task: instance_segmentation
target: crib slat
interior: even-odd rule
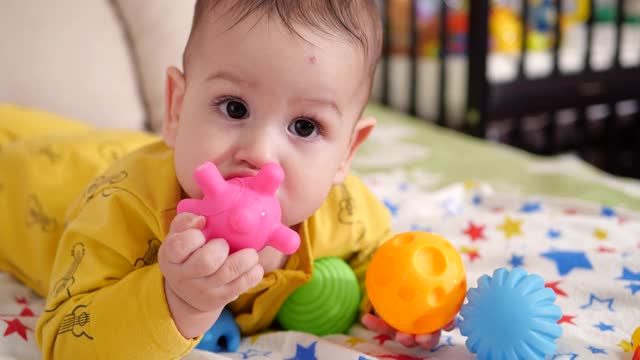
[[[522,35],[521,38],[520,57],[518,61],[518,66],[517,79],[521,80],[522,79],[526,78],[525,71],[526,60],[528,51],[527,46],[527,40],[529,28],[529,0],[522,0],[521,19],[521,31]],[[517,122],[520,123],[520,121]]]
[[[564,0],[555,0],[555,14],[556,19],[554,27],[554,45],[552,49],[553,65],[552,76],[557,77],[559,74],[559,50],[562,38],[561,25],[562,10],[564,5]]]
[[[447,26],[448,12],[447,0],[441,0],[439,22],[439,43],[440,45],[438,71],[439,71],[437,115],[437,125],[446,126],[446,120],[447,116],[446,112],[447,88],[447,84],[446,65],[448,53],[448,30]]]
[[[586,48],[584,60],[584,72],[592,72],[593,68],[591,62],[591,53],[593,46],[593,27],[595,19],[595,14],[596,0],[589,0],[589,14],[586,25]]]
[[[381,11],[383,19],[383,35],[382,54],[380,64],[381,68],[382,68],[380,76],[381,76],[382,88],[381,101],[385,106],[390,104],[389,98],[390,84],[390,48],[391,50],[390,41],[391,41],[390,30],[391,23],[390,18],[390,9],[389,2],[393,0],[383,0],[381,3]]]
[[[620,51],[622,41],[622,30],[625,18],[626,18],[625,9],[625,0],[617,0],[616,17],[616,23],[615,36],[616,38],[614,52],[614,68],[619,69],[623,65],[621,64]]]
[[[593,27],[595,15],[595,8],[596,4],[595,0],[589,0],[589,13],[586,24],[586,38],[585,42],[586,46],[583,62],[583,67],[582,74],[590,74],[593,70],[591,63],[591,54],[593,34]],[[582,105],[577,108],[578,117],[576,121],[577,128],[581,135],[580,138],[581,140],[578,145],[580,153],[584,156],[587,149],[591,141],[591,139],[588,127],[587,116],[587,105]]]
[[[465,124],[468,132],[476,136],[484,138],[486,135],[487,123],[490,119],[489,108],[489,103],[491,88],[488,81],[487,74],[488,41],[489,37],[489,20],[490,0],[470,0],[468,46],[468,70],[467,93],[466,121]]]
[[[552,71],[551,78],[554,79],[560,76],[559,55],[559,51],[562,39],[562,35],[561,22],[564,4],[564,0],[555,0],[555,13],[554,36],[554,43],[552,49],[553,68]],[[554,154],[557,150],[556,145],[556,133],[558,122],[558,118],[559,114],[558,111],[551,111],[548,115],[549,122],[545,130],[546,144],[546,154]]]
[[[409,17],[410,21],[410,72],[409,77],[409,114],[415,116],[417,113],[417,98],[418,68],[417,64],[418,60],[418,41],[417,18],[417,0],[411,0]]]
[[[608,102],[607,107],[610,115],[605,120],[605,139],[604,144],[605,150],[606,162],[609,167],[608,171],[617,172],[621,170],[621,165],[616,157],[619,153],[620,147],[616,140],[617,122],[618,118],[616,110],[616,102]],[[614,46],[613,62],[612,69],[621,69],[620,52],[621,39],[623,20],[624,22],[624,0],[617,0],[616,3],[615,41]]]

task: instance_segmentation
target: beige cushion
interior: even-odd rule
[[[166,71],[167,67],[173,65],[182,68],[182,53],[187,40],[191,24],[195,0],[115,0],[114,3],[119,9],[128,31],[133,47],[141,81],[141,85],[150,117],[152,130],[160,130],[164,111],[164,98]]]
[[[142,129],[145,121],[144,110],[126,40],[113,8],[108,0],[67,0],[43,1],[2,0],[0,15],[0,42],[2,49],[0,59],[0,101],[31,106],[54,113],[86,121],[97,126]]]

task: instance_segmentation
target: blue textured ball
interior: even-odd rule
[[[555,340],[562,335],[562,329],[557,323],[562,315],[561,309],[554,303],[556,296],[552,289],[545,288],[543,279],[539,276],[517,268],[509,271],[503,267],[494,271],[493,276],[483,275],[478,281],[478,288],[470,288],[467,294],[468,302],[462,307],[460,314],[463,319],[459,324],[462,335],[467,336],[466,347],[481,360],[486,359],[542,359],[554,353],[557,347]]]

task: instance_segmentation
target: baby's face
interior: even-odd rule
[[[179,182],[190,197],[200,197],[201,193],[193,177],[194,169],[204,161],[214,162],[225,178],[253,175],[267,162],[276,162],[284,169],[285,178],[278,192],[284,224],[290,226],[300,223],[314,213],[322,203],[332,184],[342,181],[348,169],[352,152],[373,127],[373,119],[359,120],[360,111],[368,94],[368,78],[362,51],[358,46],[340,38],[312,32],[299,26],[298,30],[308,42],[292,34],[278,20],[250,16],[232,28],[234,20],[205,18],[200,24],[187,63],[186,79],[175,69],[169,71],[165,139],[175,150],[175,166]]]

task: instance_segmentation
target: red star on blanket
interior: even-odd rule
[[[30,308],[26,307],[21,311],[20,316],[27,317],[32,317],[36,315],[31,311],[31,309]]]
[[[480,256],[477,250],[471,250],[473,251],[469,251],[467,254],[469,257],[469,261],[472,262],[477,259],[481,257]]]
[[[5,338],[15,332],[17,332],[24,340],[28,340],[27,337],[27,330],[30,328],[27,328],[19,319],[15,318],[14,319],[10,321],[4,320],[8,325],[8,326],[4,334]]]
[[[379,345],[384,345],[385,342],[393,339],[389,336],[384,334],[380,334],[373,337],[373,339],[378,341]]]
[[[601,253],[615,253],[615,248],[611,248],[603,246],[599,246],[601,247],[598,247],[597,251]]]
[[[567,297],[567,294],[562,290],[557,287],[560,282],[561,281],[557,281],[553,282],[545,283],[545,287],[552,289],[556,295],[561,296]]]
[[[573,323],[573,319],[577,316],[565,315],[563,314],[562,318],[557,322],[559,324],[566,323],[574,325],[576,325],[577,324]]]
[[[479,239],[487,240],[484,236],[483,232],[485,228],[485,225],[481,225],[479,226],[475,225],[472,221],[470,221],[468,227],[463,232],[469,236],[471,241],[474,242]]]
[[[577,210],[573,209],[565,209],[565,214],[569,215],[573,215],[577,214]]]
[[[26,297],[16,297],[16,301],[18,304],[22,304],[24,305],[28,304],[28,299],[27,301]]]
[[[469,256],[469,261],[472,262],[477,259],[480,258],[480,255],[477,248],[473,247],[461,246],[460,251],[460,252]]]

